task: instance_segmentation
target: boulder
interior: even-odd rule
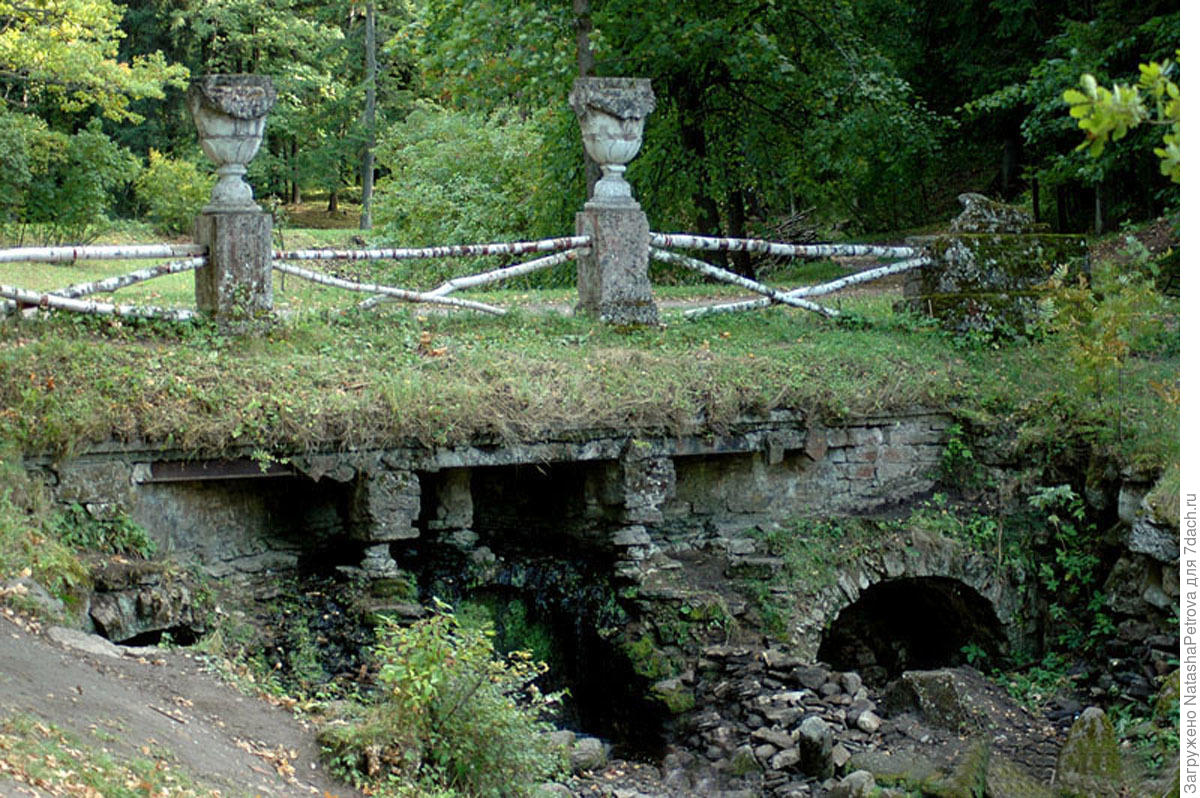
[[[570,752],[570,763],[572,771],[576,773],[591,770],[597,770],[606,766],[608,762],[608,753],[606,747],[601,740],[593,737],[583,737],[576,740]]]
[[[807,775],[821,779],[830,778],[833,774],[833,761],[832,757],[833,741],[832,731],[827,723],[817,716],[810,716],[803,721],[798,728],[797,737],[797,747],[799,751],[801,770]]]
[[[1121,795],[1123,783],[1119,750],[1114,728],[1102,709],[1089,706],[1072,725],[1058,758],[1056,785],[1067,790],[1098,798]]]
[[[829,798],[867,798],[873,795],[876,785],[874,777],[868,770],[857,770],[846,776],[828,792]]]

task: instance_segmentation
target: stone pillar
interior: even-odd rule
[[[273,305],[271,254],[272,250],[272,222],[269,213],[257,210],[204,212],[196,218],[195,241],[208,247],[208,263],[195,271],[195,292],[197,308],[200,312],[223,321],[250,319],[270,311]]]
[[[218,177],[210,201],[196,221],[195,240],[208,247],[208,264],[195,272],[196,305],[201,312],[223,321],[248,319],[273,309],[271,270],[271,218],[254,203],[252,189],[243,179],[247,165],[261,145],[267,115],[277,96],[268,76],[244,75],[206,75],[195,80],[188,89],[188,102],[204,153],[216,164]]]
[[[469,551],[475,548],[479,538],[472,528],[474,515],[473,500],[471,492],[471,470],[466,468],[456,469],[446,469],[433,476],[434,507],[427,525],[430,532],[436,532],[441,540],[463,551]]]
[[[1024,210],[973,193],[958,196],[965,210],[951,222],[949,234],[908,239],[907,244],[926,250],[933,260],[932,265],[905,273],[904,299],[896,308],[936,317],[945,328],[962,333],[990,333],[998,335],[1034,335],[1042,321],[1037,303],[1049,292],[1047,282],[1062,268],[1064,281],[1071,283],[1090,269],[1085,237],[1042,233]]]
[[[646,217],[623,176],[625,166],[640,149],[645,117],[653,110],[655,102],[648,79],[618,78],[578,78],[568,99],[579,118],[585,149],[600,166],[603,176],[596,184],[593,196],[576,218],[576,232],[592,238],[590,252],[578,259],[577,281],[579,296],[577,310],[616,324],[658,324],[658,312],[652,296],[648,274],[649,227]]]

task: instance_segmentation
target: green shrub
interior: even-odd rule
[[[43,502],[38,501],[24,476],[0,459],[0,477],[9,483],[0,493],[0,583],[28,577],[59,598],[74,604],[88,588],[88,573],[72,549],[45,530]],[[36,612],[36,605],[26,605],[24,591],[19,588],[0,590],[0,600]]]
[[[122,513],[109,518],[92,517],[80,504],[73,504],[53,517],[49,525],[63,544],[73,548],[148,558],[155,553],[156,545],[145,530]]]
[[[429,791],[448,790],[471,796],[521,796],[533,794],[537,784],[562,774],[562,753],[554,750],[543,733],[551,728],[538,717],[558,696],[542,696],[532,681],[546,669],[524,652],[515,652],[503,661],[493,649],[491,629],[463,624],[440,602],[432,616],[406,628],[382,617],[375,654],[380,666],[381,701],[362,722],[348,726],[330,726],[321,738],[336,767],[357,784],[377,790],[383,785],[409,782]]]
[[[158,231],[165,234],[185,234],[192,230],[194,218],[209,198],[214,182],[213,178],[202,173],[195,163],[170,157],[152,148],[149,152],[149,163],[135,182],[135,191],[139,202],[145,207],[147,215]]]
[[[114,203],[114,193],[132,179],[138,167],[136,160],[129,151],[114,142],[102,131],[99,120],[93,120],[87,127],[72,135],[30,128],[35,137],[29,144],[30,178],[23,199],[20,221],[34,227],[38,238],[48,243],[81,242],[94,238],[100,226],[106,223]]]
[[[543,144],[540,119],[497,113],[487,116],[479,113],[445,110],[431,103],[422,103],[403,121],[392,126],[380,137],[379,162],[391,172],[377,183],[373,209],[376,241],[385,245],[409,247],[521,240],[545,232],[563,236],[571,231],[556,228],[548,231],[543,209],[559,188],[548,179],[541,155]],[[405,261],[391,268],[390,276],[407,286],[430,288],[450,277],[498,267],[520,258],[506,258]],[[568,283],[575,273],[571,264],[555,269],[548,282]],[[547,274],[535,284],[547,285]]]

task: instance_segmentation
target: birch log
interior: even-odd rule
[[[818,285],[804,287],[786,292],[781,296],[796,298],[829,294],[851,285],[867,282],[929,265],[933,261],[926,257],[918,257],[874,269],[861,272]],[[771,300],[750,300],[741,302],[716,305],[690,310],[684,313],[685,317],[693,318],[711,314],[741,311],[769,306]]]
[[[0,249],[0,262],[39,262],[52,263],[88,260],[178,258],[205,256],[208,248],[199,244],[157,244],[155,245],[129,245],[21,248]]]
[[[471,257],[491,255],[513,255],[534,252],[545,252],[586,247],[591,241],[585,236],[575,236],[533,241],[484,244],[457,245],[412,249],[338,250],[330,249],[275,251],[273,257],[275,261],[298,260],[390,260],[423,259],[450,257]]]
[[[843,256],[864,256],[910,258],[918,254],[917,250],[911,247],[898,247],[852,244],[823,244],[797,245],[773,242],[757,239],[720,238],[682,234],[664,234],[651,232],[650,245],[657,247],[711,250],[758,252],[780,256],[809,258]]]
[[[474,310],[495,315],[503,315],[507,312],[501,308],[474,301],[441,296],[374,284],[361,283],[315,272],[280,262],[273,262],[273,268],[283,273],[288,274],[320,284],[357,292],[365,292],[384,295],[408,302],[437,304]]]
[[[767,305],[774,301],[783,303],[822,314],[828,317],[838,316],[838,311],[801,299],[796,298],[758,282],[708,263],[685,256],[651,247],[650,255],[653,259],[683,266],[719,280],[737,285],[770,298],[762,301]]]
[[[146,306],[118,305],[58,296],[52,294],[30,291],[9,285],[0,285],[0,296],[28,305],[94,315],[113,315],[126,318],[163,319],[175,321],[187,321],[197,318],[197,314],[194,310],[165,308]]]
[[[124,287],[165,275],[190,271],[204,266],[207,259],[201,257],[165,263],[129,273],[115,276],[89,283],[81,283],[54,290],[53,295],[71,298],[77,298],[96,293],[109,293]]]
[[[445,296],[455,291],[496,282],[550,268],[565,262],[576,259],[583,250],[570,250],[549,256],[487,272],[451,279],[427,293],[431,296]],[[387,295],[381,294],[360,302],[359,309],[370,309],[384,302],[397,300]]]

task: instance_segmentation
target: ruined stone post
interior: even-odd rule
[[[195,80],[188,89],[188,101],[205,154],[217,165],[218,179],[209,202],[195,221],[195,241],[208,247],[208,263],[195,272],[196,305],[201,312],[222,321],[245,319],[273,309],[271,269],[271,217],[254,202],[252,190],[242,177],[261,143],[266,117],[277,96],[269,77],[254,75],[206,75]]]
[[[576,232],[591,237],[590,253],[578,258],[577,283],[579,295],[577,310],[616,324],[656,324],[659,316],[651,292],[648,274],[649,228],[645,213],[633,198],[629,184],[623,177],[626,165],[640,150],[645,118],[656,106],[649,79],[625,78],[577,78],[568,100],[579,118],[584,145],[589,155],[600,165],[603,177],[596,184],[593,196],[576,216]]]

